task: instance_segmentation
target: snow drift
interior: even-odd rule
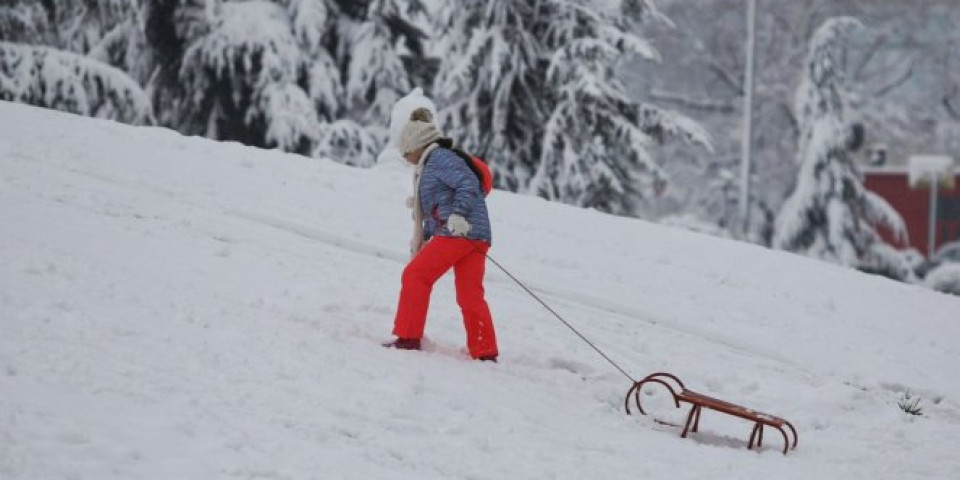
[[[622,396],[631,384],[498,272],[488,267],[488,296],[501,340],[501,364],[471,362],[462,351],[463,335],[449,277],[437,286],[428,324],[429,352],[399,352],[378,346],[389,334],[407,244],[409,171],[394,161],[369,169],[193,138],[158,128],[138,128],[0,102],[0,470],[2,479],[394,478],[398,479],[693,478],[866,479],[955,478],[960,470],[955,431],[960,424],[960,325],[957,298],[788,254],[501,192],[489,196],[494,232],[493,254],[637,378],[656,369],[672,371],[697,390],[784,416],[800,429],[800,448],[784,458],[773,435],[759,454],[744,449],[751,424],[705,411],[699,434],[680,440],[677,428],[622,414]],[[671,408],[663,391],[651,389],[645,402],[660,419],[677,422],[685,412]],[[896,405],[907,390],[922,398],[923,416],[907,416]]]

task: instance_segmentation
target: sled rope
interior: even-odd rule
[[[633,383],[636,384],[636,380],[593,343],[589,340],[545,302],[541,299],[525,285],[489,255],[487,254],[487,258],[496,266],[515,282],[532,297],[536,300],[582,340],[592,348],[609,363],[626,377]]]

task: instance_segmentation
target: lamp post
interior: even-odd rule
[[[934,256],[936,244],[936,231],[938,200],[938,191],[939,179],[935,178],[931,179],[929,204],[928,243],[928,259]]]
[[[938,198],[940,189],[949,190],[954,189],[954,163],[952,157],[939,155],[913,155],[908,159],[909,183],[912,188],[929,188],[930,192],[928,208],[928,241],[927,250],[928,258],[934,255],[936,247],[936,231],[938,215]]]
[[[741,145],[741,171],[740,214],[743,223],[742,227],[744,236],[748,234],[749,228],[750,206],[750,181],[752,145],[752,116],[754,85],[755,26],[757,0],[748,0],[747,17],[747,35],[744,95],[745,99],[743,119],[743,135]]]

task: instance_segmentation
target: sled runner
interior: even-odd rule
[[[640,392],[644,384],[651,383],[657,383],[666,387],[672,394],[676,407],[680,409],[680,402],[689,402],[692,406],[680,437],[686,438],[688,433],[698,431],[701,412],[704,407],[709,409],[755,422],[747,449],[752,449],[755,442],[758,448],[762,446],[763,438],[763,427],[768,426],[779,430],[784,439],[783,453],[786,454],[790,448],[790,441],[784,427],[788,428],[793,435],[792,449],[796,448],[798,441],[798,435],[791,423],[784,419],[721,400],[687,389],[677,377],[668,373],[659,372],[651,374],[634,384],[628,392],[625,399],[626,414],[631,414],[630,407],[630,396],[634,394],[634,401],[640,413],[646,415],[640,403]],[[679,388],[679,394],[674,388],[667,380],[672,380]]]

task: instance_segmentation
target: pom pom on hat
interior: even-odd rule
[[[413,121],[417,121],[431,123],[433,122],[433,116],[429,109],[421,107],[416,109],[411,113],[410,120]]]

